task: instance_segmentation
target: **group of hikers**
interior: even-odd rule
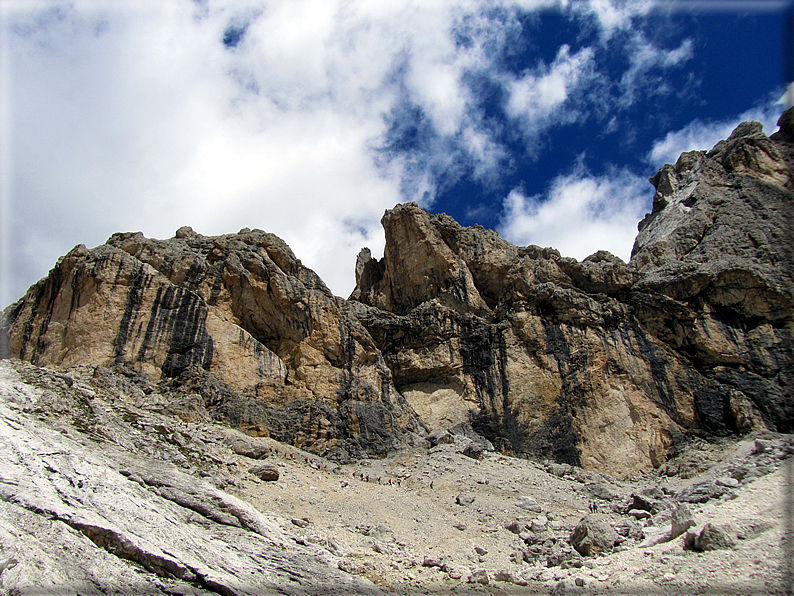
[[[589,504],[589,509],[591,513],[597,513],[598,511],[598,506],[597,502],[593,502]]]

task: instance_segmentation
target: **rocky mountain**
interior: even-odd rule
[[[794,239],[790,223],[794,218],[794,112],[788,110],[779,121],[780,131],[767,138],[758,123],[744,123],[711,150],[685,153],[650,179],[656,189],[652,212],[642,221],[629,264],[601,250],[580,263],[550,248],[513,246],[488,229],[463,227],[446,215],[431,215],[414,204],[398,205],[383,216],[387,248],[379,261],[363,249],[356,264],[357,286],[348,300],[335,297],[280,239],[258,229],[209,238],[182,227],[170,240],[145,239],[140,233],[119,233],[97,248],[76,247],[20,300],[3,311],[3,355],[57,370],[82,365],[114,366],[147,378],[168,401],[168,411],[186,421],[216,420],[255,436],[268,436],[343,463],[367,455],[385,455],[405,445],[422,446],[426,435],[452,428],[475,445],[494,447],[502,453],[537,457],[621,476],[657,469],[691,436],[742,434],[759,430],[794,432]]]

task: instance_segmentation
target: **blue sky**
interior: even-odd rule
[[[602,248],[628,260],[638,222],[650,208],[653,189],[646,179],[685,150],[708,149],[745,119],[760,120],[770,135],[784,106],[787,1],[778,0],[515,0],[155,0],[0,1],[2,36],[0,259],[0,303],[14,301],[76,243],[97,246],[115,231],[142,231],[148,237],[168,238],[184,224],[207,236],[256,227],[278,234],[338,295],[347,296],[353,288],[355,255],[365,245],[380,257],[384,241],[379,219],[394,204],[412,199],[433,212],[447,212],[464,225],[482,224],[517,244],[551,246],[578,260]]]

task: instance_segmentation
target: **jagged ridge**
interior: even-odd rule
[[[315,273],[303,266],[283,241],[258,229],[209,238],[182,227],[172,240],[148,240],[139,233],[114,234],[106,244],[91,250],[78,245],[2,316],[8,355],[57,368],[80,364],[127,365],[178,394],[202,396],[184,416],[212,416],[252,434],[268,435],[339,459],[385,453],[440,428],[467,422],[504,452],[545,457],[621,475],[660,466],[677,440],[690,433],[742,433],[763,427],[789,433],[794,427],[792,313],[794,246],[791,233],[794,111],[781,116],[779,132],[767,139],[758,123],[744,123],[709,152],[687,152],[651,179],[657,190],[652,211],[642,222],[629,264],[601,250],[580,263],[546,247],[517,247],[479,226],[464,228],[447,215],[431,215],[414,204],[399,205],[385,214],[386,254],[377,262],[365,248],[356,264],[357,287],[348,301],[333,296]]]

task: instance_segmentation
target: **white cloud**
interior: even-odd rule
[[[511,191],[505,200],[500,232],[507,240],[518,245],[554,246],[563,255],[581,260],[599,250],[606,250],[628,262],[637,230],[637,224],[648,210],[654,190],[648,181],[625,170],[619,170],[603,176],[590,176],[579,166],[573,173],[556,178],[545,196],[526,197],[518,189]]]
[[[771,100],[765,105],[751,109],[729,120],[710,122],[705,123],[699,120],[695,120],[679,130],[668,132],[665,137],[655,142],[646,159],[656,167],[660,167],[666,163],[675,163],[683,152],[697,150],[709,150],[721,140],[726,139],[737,126],[743,122],[754,120],[759,122],[763,125],[765,134],[770,135],[777,131],[776,123],[783,109],[785,96],[778,99]]]
[[[652,74],[656,71],[678,66],[692,58],[693,54],[693,43],[691,39],[686,39],[676,48],[669,50],[664,50],[647,41],[641,33],[634,33],[631,43],[632,51],[630,52],[631,60],[629,68],[622,74],[619,85],[621,93],[620,102],[624,107],[634,103],[639,93],[644,92],[660,94],[668,94],[675,90],[665,84],[661,76]]]
[[[582,116],[598,75],[593,48],[560,47],[554,60],[520,76],[508,75],[500,60],[521,28],[521,12],[557,6],[566,17],[592,15],[605,44],[618,30],[631,31],[632,19],[647,12],[647,1],[489,0],[223,0],[143,2],[112,0],[1,1],[3,52],[2,191],[0,241],[0,302],[14,300],[77,242],[96,246],[117,230],[139,230],[152,237],[167,237],[185,223],[207,236],[255,226],[277,234],[340,295],[347,295],[353,287],[355,255],[365,243],[377,257],[384,243],[379,217],[397,202],[411,198],[430,206],[440,186],[454,184],[464,174],[485,185],[501,178],[511,158],[501,127],[521,128],[526,138]],[[484,81],[482,94],[503,90],[508,122],[488,120],[474,80]],[[685,58],[686,46],[645,60],[663,66]],[[386,141],[392,124],[406,133],[391,148]]]
[[[654,0],[585,0],[584,2],[573,4],[574,10],[594,15],[605,38],[611,37],[616,30],[626,30],[631,28],[631,20],[635,17],[647,14],[654,6]]]
[[[545,128],[544,122],[564,103],[572,89],[593,70],[593,49],[585,48],[571,55],[569,46],[564,45],[559,48],[555,61],[536,75],[530,74],[509,82],[508,87],[510,95],[507,111],[512,116],[524,120],[529,131]]]

